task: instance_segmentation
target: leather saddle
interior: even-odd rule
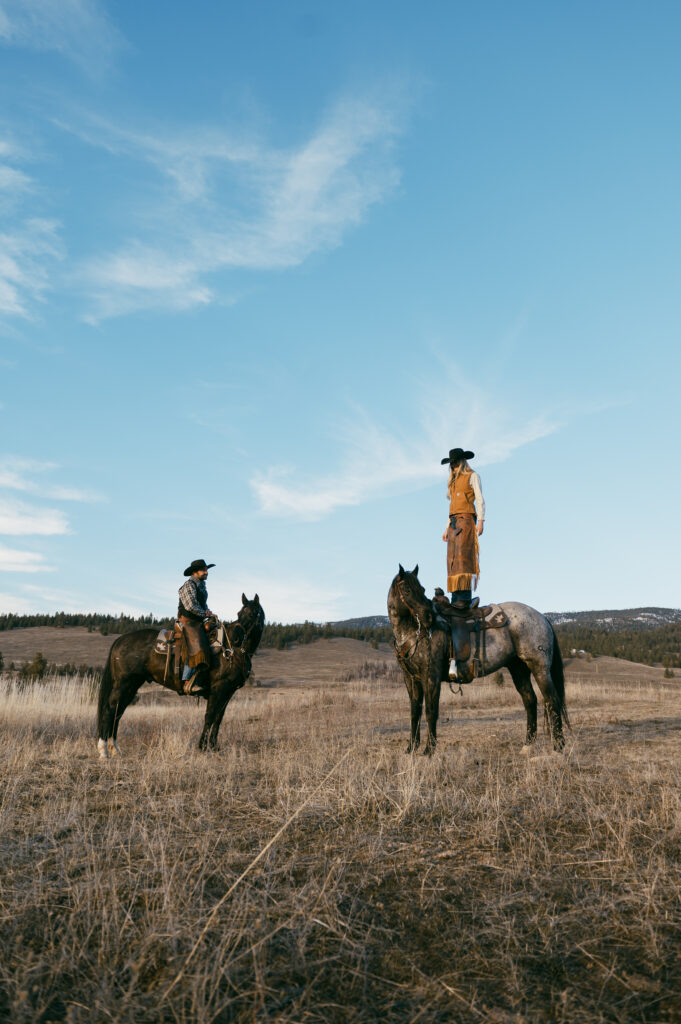
[[[181,680],[184,667],[187,663],[190,656],[185,632],[181,623],[175,621],[172,629],[163,629],[159,631],[155,645],[155,652],[166,656],[164,676],[164,684],[174,675],[176,689],[181,693],[183,689]],[[222,654],[231,655],[232,651],[224,628],[221,624],[219,627],[208,630],[208,638],[212,660]]]
[[[451,656],[458,663],[466,663],[470,660],[473,647],[475,647],[472,677],[484,675],[485,651],[485,634],[487,630],[503,628],[508,625],[508,617],[499,605],[493,604],[480,607],[471,607],[459,609],[445,601],[433,601],[434,608],[449,632],[451,648]],[[468,680],[461,678],[462,682]]]

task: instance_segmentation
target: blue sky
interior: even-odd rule
[[[680,604],[679,380],[681,191],[681,9],[674,3],[325,3],[261,0],[245,4],[0,0],[0,611],[172,612],[185,565],[198,556],[218,564],[209,577],[210,604],[226,618],[234,615],[242,592],[259,592],[269,620],[333,619],[381,612],[396,565],[419,563],[428,590],[445,580],[446,472],[439,461],[453,445],[473,448],[487,503],[480,590],[483,600],[523,600],[545,611]]]

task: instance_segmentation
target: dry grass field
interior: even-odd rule
[[[533,756],[521,755],[525,714],[513,687],[483,680],[458,697],[443,691],[439,747],[434,759],[407,756],[408,704],[404,686],[388,679],[247,688],[234,697],[221,730],[221,752],[208,756],[195,750],[203,711],[196,701],[153,692],[125,713],[119,738],[124,758],[101,763],[93,736],[94,704],[79,682],[57,679],[20,693],[0,679],[2,809],[0,820],[0,1018],[17,1022],[375,1022],[524,1022],[677,1021],[681,1018],[681,686],[657,670],[600,659],[591,665],[571,663],[566,690],[573,724],[564,755],[554,755],[542,733]]]
[[[109,650],[116,636],[114,635],[104,636],[96,631],[90,632],[84,627],[55,628],[46,626],[22,628],[0,631],[0,651],[3,655],[6,667],[11,661],[18,665],[32,658],[36,652],[42,652],[48,661],[61,665],[67,664],[101,666],[105,664]]]

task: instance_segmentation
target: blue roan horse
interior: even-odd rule
[[[418,579],[418,566],[410,573],[400,565],[398,573],[392,581],[388,596],[388,613],[411,705],[411,732],[408,753],[420,745],[420,724],[424,700],[428,733],[424,753],[431,754],[435,748],[441,682],[448,678],[449,652],[449,632]],[[508,602],[500,605],[509,620],[506,627],[486,631],[484,673],[488,674],[506,666],[524,703],[527,719],[526,748],[535,742],[537,730],[537,699],[530,679],[533,675],[542,695],[546,720],[556,751],[564,747],[563,720],[569,726],[565,697],[563,663],[557,638],[550,622],[536,609],[518,602]]]

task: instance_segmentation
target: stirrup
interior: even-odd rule
[[[183,681],[183,695],[199,696],[203,689],[197,685],[194,674],[188,679]]]

